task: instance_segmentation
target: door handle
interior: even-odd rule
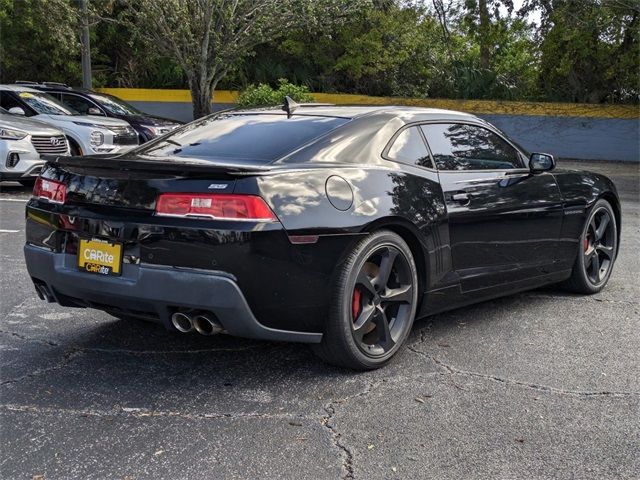
[[[452,201],[465,205],[469,204],[470,200],[470,198],[468,194],[464,192],[457,192],[459,193],[454,193],[451,197]]]

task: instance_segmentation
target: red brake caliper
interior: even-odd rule
[[[353,293],[352,302],[352,311],[353,321],[355,321],[360,310],[361,302],[361,291],[357,288],[355,288]]]
[[[587,236],[585,236],[584,243],[583,247],[585,252],[588,250],[589,246],[589,240]]]

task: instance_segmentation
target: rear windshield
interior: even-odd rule
[[[144,145],[133,152],[147,158],[182,158],[186,159],[231,161],[235,163],[266,164],[275,160],[316,138],[346,123],[348,119],[343,118],[295,115],[288,119],[284,114],[239,114],[235,113],[215,116],[185,126],[157,140]]]

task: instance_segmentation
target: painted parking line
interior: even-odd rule
[[[29,199],[8,198],[0,198],[0,201],[13,202],[27,202]]]
[[[21,231],[19,230],[12,230],[4,229],[0,229],[0,233],[17,233]]]

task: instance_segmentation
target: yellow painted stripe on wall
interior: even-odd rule
[[[360,95],[340,94],[328,94],[318,93],[313,95],[318,102],[339,104],[402,105],[455,110],[479,114],[531,115],[538,116],[560,116],[575,117],[640,119],[640,107],[632,105],[573,104],[565,103],[524,102],[508,101],[474,100],[439,99],[425,99],[390,97],[376,97]]]
[[[640,119],[640,107],[635,105],[578,104],[479,100],[429,99],[390,97],[376,97],[363,95],[314,93],[314,97],[317,102],[338,104],[365,105],[402,105],[455,110],[479,114],[525,115],[604,118]],[[189,90],[175,89],[104,88],[99,88],[98,91],[111,94],[128,101],[151,102],[168,102],[191,103],[191,95]],[[213,99],[214,103],[235,103],[238,96],[238,91],[220,90],[214,93]]]
[[[166,102],[191,103],[191,94],[189,90],[177,89],[153,89],[131,88],[106,88],[96,88],[97,91],[110,94],[118,97],[126,101],[153,102]],[[214,103],[235,103],[238,95],[237,91],[220,90],[214,93]]]

